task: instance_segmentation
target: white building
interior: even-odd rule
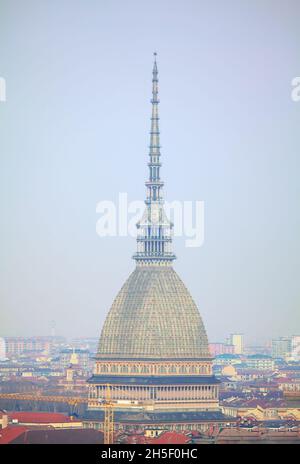
[[[300,361],[300,335],[293,335],[291,339],[291,359],[294,361]]]
[[[243,334],[231,334],[230,339],[230,344],[234,346],[234,353],[237,354],[243,354],[244,348],[244,338]]]
[[[262,355],[258,354],[256,355],[252,355],[248,356],[247,360],[247,364],[250,368],[260,370],[266,370],[270,371],[274,370],[274,361],[272,357],[270,356]]]
[[[0,361],[3,361],[7,359],[6,356],[6,346],[4,338],[0,338]]]

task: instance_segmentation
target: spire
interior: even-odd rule
[[[147,194],[145,202],[146,208],[142,218],[137,224],[138,233],[137,240],[137,251],[134,257],[138,265],[170,265],[176,257],[172,252],[172,232],[173,224],[168,220],[163,207],[163,199],[162,195],[163,183],[160,178],[160,170],[161,166],[160,159],[160,137],[158,107],[159,103],[158,94],[158,70],[156,58],[157,54],[155,51],[152,75],[152,97],[151,101],[152,107],[149,154],[149,160],[148,164],[149,172],[149,177],[145,184],[147,189]]]
[[[147,198],[146,203],[155,200],[162,200],[161,196],[163,184],[160,180],[160,143],[159,120],[158,107],[159,103],[158,94],[158,70],[156,58],[157,54],[158,53],[154,52],[154,61],[152,75],[152,100],[151,98],[152,109],[151,122],[149,154],[150,159],[148,164],[149,170],[149,180],[146,184],[147,190]]]
[[[154,61],[152,75],[153,73],[152,82],[152,100],[151,98],[152,108],[151,126],[150,137],[150,157],[160,156],[160,150],[159,135],[160,137],[159,127],[158,104],[159,104],[158,93],[158,71],[156,59],[157,54],[155,51],[154,56]]]

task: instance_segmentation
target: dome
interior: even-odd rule
[[[97,358],[110,359],[193,359],[206,358],[210,357],[206,332],[197,307],[184,284],[171,266],[137,266],[123,286],[114,301],[105,321],[100,338]]]

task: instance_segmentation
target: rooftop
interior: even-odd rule
[[[210,357],[206,332],[197,307],[184,284],[172,267],[166,266],[137,266],[125,283],[115,299],[104,324],[99,344],[97,358],[114,359],[118,358],[129,359],[190,359]]]
[[[93,384],[93,383],[100,384],[98,383],[121,384],[150,385],[158,385],[199,384],[218,384],[221,382],[213,376],[200,376],[202,375],[194,376],[185,375],[179,376],[135,376],[120,376],[110,375],[112,376],[104,375],[93,375],[87,382]]]
[[[115,422],[125,423],[142,424],[173,423],[178,423],[208,422],[214,421],[231,422],[235,422],[236,419],[230,416],[224,415],[219,409],[214,411],[183,412],[157,412],[153,413],[147,412],[126,412],[115,411]],[[104,411],[95,411],[87,410],[82,420],[87,421],[99,421],[103,420]]]
[[[51,429],[43,430],[27,430],[27,433],[25,427],[23,432],[17,436],[14,440],[11,440],[12,443],[17,444],[103,444],[103,433],[93,429],[69,429],[55,430]],[[19,429],[22,427],[15,427],[15,429]]]
[[[33,412],[9,412],[8,415],[10,421],[14,420],[15,422],[16,420],[20,423],[24,423],[28,424],[30,423],[39,424],[56,423],[71,422],[70,417],[64,414],[60,413]]]
[[[0,429],[0,445],[4,444],[8,444],[10,443],[19,436],[24,434],[23,433],[27,431],[26,427],[7,427],[3,429]]]

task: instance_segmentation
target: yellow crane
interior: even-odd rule
[[[103,405],[104,411],[104,421],[103,425],[104,439],[104,444],[113,444],[114,440],[114,408],[122,405],[126,405],[126,407],[131,406],[141,409],[142,405],[140,401],[117,400],[113,400],[112,395],[113,388],[110,384],[106,384],[106,390],[105,388],[104,398],[99,402]]]
[[[73,406],[77,406],[79,404],[85,404],[88,402],[88,398],[65,396],[58,395],[52,396],[46,395],[42,395],[38,393],[33,394],[27,393],[28,394],[18,393],[0,393],[0,399],[14,400],[29,401],[47,402],[66,403]],[[104,411],[104,424],[103,428],[104,434],[104,444],[113,444],[114,424],[114,415],[113,410],[114,404],[111,397],[111,385],[107,383],[105,391],[105,396],[101,403],[103,403]]]
[[[57,395],[42,395],[38,393],[33,394],[27,393],[0,393],[0,399],[15,400],[27,401],[44,402],[55,402],[66,403],[70,405],[75,405],[88,403],[88,398]]]
[[[104,413],[104,423],[103,427],[104,435],[104,444],[113,444],[114,434],[114,410],[113,412],[114,403],[112,402],[111,393],[111,385],[107,383],[105,391],[105,398],[103,399]]]

